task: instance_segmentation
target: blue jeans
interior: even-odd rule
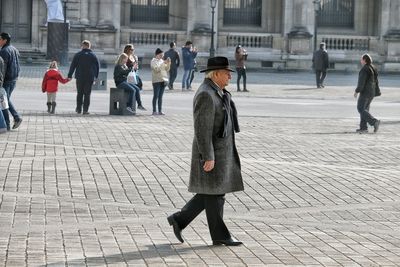
[[[142,104],[140,91],[141,91],[140,87],[137,85],[129,84],[132,85],[136,90],[136,95],[135,93],[136,102],[138,106],[143,106]]]
[[[152,102],[153,112],[156,112],[156,102],[158,105],[158,112],[162,112],[162,99],[165,88],[165,82],[158,82],[156,83],[152,83],[153,87],[153,93],[154,91]]]
[[[10,127],[7,124],[5,119],[3,115],[5,113],[4,111],[6,111],[8,114],[8,110],[4,110],[1,112],[0,113],[0,131],[3,130],[4,132],[4,129],[8,129]]]
[[[3,109],[1,113],[4,120],[5,124],[7,128],[8,131],[10,128],[10,122],[9,113],[9,109]]]
[[[12,81],[8,81],[3,83],[3,86],[7,94],[7,97],[9,106],[9,110],[12,115],[14,119],[14,121],[18,121],[20,118],[20,117],[16,110],[11,101],[11,95],[16,85],[16,80]]]
[[[127,105],[127,107],[133,108],[131,109],[134,111],[136,111],[136,95],[138,90],[137,89],[138,87],[131,84],[125,81],[117,85],[117,88],[123,90],[129,94]]]
[[[191,70],[189,69],[185,69],[184,72],[182,80],[182,89],[189,89],[190,85],[190,78]]]

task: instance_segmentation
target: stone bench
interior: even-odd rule
[[[112,115],[132,115],[131,113],[127,111],[127,103],[129,95],[128,93],[121,89],[116,88],[111,86],[110,91],[110,99],[109,114]]]

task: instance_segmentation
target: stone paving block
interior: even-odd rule
[[[213,247],[204,213],[182,232],[186,243],[180,245],[165,217],[176,211],[193,195],[187,191],[192,135],[192,114],[173,114],[158,118],[143,115],[128,119],[98,114],[86,117],[62,111],[54,116],[47,116],[43,111],[22,111],[24,122],[19,129],[1,136],[0,145],[0,265],[12,266],[159,266],[396,266],[400,261],[399,227],[400,207],[399,156],[400,152],[398,122],[384,124],[379,134],[357,135],[346,132],[355,126],[355,118],[326,119],[318,116],[297,118],[282,116],[240,116],[242,132],[237,135],[237,142],[242,161],[246,191],[227,195],[224,214],[226,222],[233,236],[244,242],[244,246],[235,248]],[[345,88],[334,88],[324,94],[332,101],[341,101],[339,94]],[[271,91],[271,95],[280,93],[289,94],[281,89]],[[314,97],[322,97],[321,92],[314,92]],[[299,105],[308,101],[298,98]],[[255,92],[266,94],[256,87]],[[65,91],[73,92],[72,86]],[[25,82],[32,85],[33,79]]]

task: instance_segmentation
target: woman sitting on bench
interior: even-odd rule
[[[136,113],[136,94],[137,94],[139,90],[136,85],[135,87],[134,85],[127,82],[127,79],[128,75],[131,71],[131,70],[126,64],[128,59],[128,55],[124,53],[123,53],[118,56],[118,57],[114,70],[114,80],[117,88],[125,91],[129,93],[129,96],[127,104],[127,111],[133,115],[137,114]]]

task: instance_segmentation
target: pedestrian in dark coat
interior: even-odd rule
[[[90,98],[93,82],[98,78],[100,65],[97,57],[90,48],[91,48],[91,42],[85,39],[82,43],[82,50],[76,54],[73,59],[69,69],[68,78],[71,79],[74,72],[75,72],[76,83],[77,89],[77,105],[75,110],[79,115],[82,111],[82,104],[83,106],[83,115],[89,114],[88,110],[90,103]]]
[[[183,63],[184,71],[182,79],[182,91],[187,90],[191,90],[191,85],[192,75],[194,75],[195,68],[196,66],[196,62],[195,58],[197,57],[197,48],[192,45],[194,44],[190,41],[187,41],[184,47],[182,47],[182,59]]]
[[[164,53],[164,60],[168,58],[169,58],[171,59],[171,63],[169,73],[169,81],[168,86],[169,90],[174,90],[173,85],[176,79],[177,75],[177,71],[180,64],[180,57],[179,53],[176,49],[176,45],[175,42],[171,42],[170,45],[170,49]]]
[[[324,81],[326,77],[327,73],[327,70],[329,66],[329,57],[327,52],[325,48],[326,44],[322,42],[321,44],[320,42],[320,49],[314,52],[312,61],[313,63],[313,67],[315,71],[316,77],[316,82],[317,88],[324,88]]]
[[[179,211],[168,217],[169,224],[173,226],[176,237],[183,243],[181,232],[201,211],[205,209],[210,233],[214,245],[238,246],[242,243],[233,239],[223,220],[223,209],[226,193],[244,190],[239,156],[235,143],[235,132],[239,132],[236,108],[230,94],[225,88],[228,84],[233,71],[229,67],[229,63],[227,57],[216,57],[208,59],[207,68],[200,72],[206,72],[206,78],[197,91],[194,98],[193,105],[194,135],[189,186],[189,191],[197,194]]]
[[[14,122],[12,129],[17,129],[20,125],[22,123],[22,119],[15,108],[11,100],[12,94],[16,86],[16,83],[18,79],[20,70],[19,57],[20,56],[19,52],[15,47],[11,45],[11,37],[9,33],[2,32],[0,35],[0,56],[4,61],[5,68],[4,72],[3,87],[5,89],[7,96],[7,100],[9,108],[8,110],[11,114],[13,116]],[[6,121],[8,131],[10,128],[10,120],[7,112]]]
[[[361,58],[361,63],[362,67],[359,73],[358,84],[354,94],[355,99],[359,95],[357,103],[357,109],[360,115],[360,128],[355,131],[361,133],[368,133],[368,124],[374,127],[375,134],[379,130],[380,121],[372,116],[369,111],[370,105],[374,97],[381,95],[378,79],[378,72],[376,68],[372,63],[372,59],[369,54],[364,54]]]

